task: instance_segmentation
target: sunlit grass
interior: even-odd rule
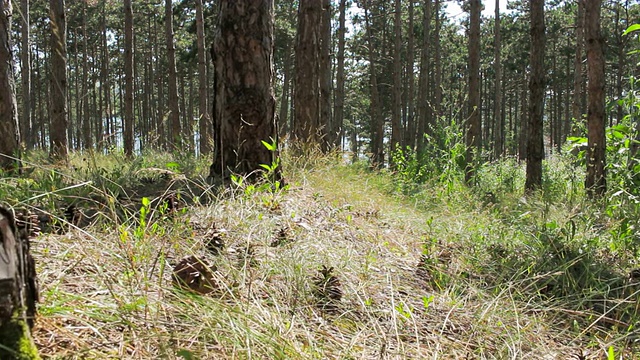
[[[427,181],[412,188],[410,195],[398,190],[396,174],[370,171],[365,164],[346,165],[341,156],[313,153],[297,157],[285,152],[283,166],[287,187],[277,191],[259,184],[237,183],[223,189],[206,184],[207,161],[156,153],[129,163],[119,155],[86,157],[73,153],[70,168],[35,164],[30,179],[3,178],[0,187],[16,205],[42,206],[61,219],[63,209],[72,202],[83,208],[95,207],[105,216],[88,228],[63,227],[58,233],[44,234],[32,241],[42,293],[35,338],[44,357],[69,359],[92,358],[194,358],[326,359],[401,358],[521,358],[564,357],[589,351],[602,355],[612,345],[617,353],[633,356],[625,326],[636,321],[635,289],[626,278],[635,261],[632,224],[620,214],[633,214],[631,208],[616,207],[616,216],[607,215],[606,205],[587,203],[566,161],[549,159],[547,185],[540,193],[522,196],[523,169],[512,158],[480,168],[478,186],[467,188],[456,174]],[[172,286],[171,267],[188,254],[205,259],[212,269],[217,289],[208,295],[196,295]],[[322,266],[334,269],[342,297],[332,310],[323,309],[316,286]],[[205,250],[213,228],[223,230],[225,247],[218,257]],[[168,194],[179,194],[179,208],[170,212],[164,200]]]

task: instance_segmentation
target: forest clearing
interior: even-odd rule
[[[640,292],[640,161],[640,62],[640,4],[626,0],[525,1],[349,0],[151,0],[143,2],[106,0],[0,0],[0,359],[640,359],[637,346]]]

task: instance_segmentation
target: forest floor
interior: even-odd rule
[[[599,359],[640,358],[636,344],[637,279],[628,277],[634,263],[628,248],[618,245],[623,221],[578,198],[553,198],[540,194],[523,197],[517,187],[507,192],[503,173],[500,182],[469,188],[456,179],[401,188],[398,178],[386,172],[374,173],[361,164],[347,165],[335,157],[284,158],[285,188],[238,181],[225,189],[208,186],[202,177],[206,164],[162,158],[131,163],[119,157],[84,158],[76,156],[68,169],[37,165],[26,178],[0,179],[0,193],[14,206],[46,208],[51,215],[51,231],[32,239],[32,249],[37,265],[41,296],[34,337],[44,359],[361,359]],[[172,269],[182,258],[195,255],[213,272],[208,294],[202,295],[177,288],[172,281]],[[62,210],[72,204],[79,215],[66,220]],[[517,184],[522,167],[510,165]]]

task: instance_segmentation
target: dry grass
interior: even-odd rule
[[[244,186],[207,194],[215,199],[208,205],[191,205],[171,217],[156,208],[145,225],[131,219],[116,224],[109,222],[59,235],[42,235],[33,241],[42,295],[34,338],[44,359],[391,359],[565,359],[590,353],[589,358],[601,358],[609,345],[619,345],[623,342],[610,338],[580,336],[580,329],[572,328],[572,317],[554,310],[551,305],[525,299],[527,294],[517,275],[495,274],[504,283],[497,285],[485,274],[475,274],[477,264],[486,261],[486,251],[478,251],[478,235],[509,240],[508,227],[468,194],[435,195],[418,205],[380,191],[383,178],[351,167],[332,165],[333,159],[317,159],[312,165],[288,165],[289,190],[274,193]],[[176,289],[171,285],[171,267],[188,254],[206,259],[215,268],[216,292],[203,296]],[[335,307],[323,308],[315,286],[321,267],[334,267],[342,296]],[[223,229],[225,248],[217,257],[207,252],[206,244],[212,228]]]

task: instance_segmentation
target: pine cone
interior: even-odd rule
[[[208,264],[192,255],[181,260],[173,269],[172,280],[174,286],[202,294],[206,294],[216,290],[215,281],[213,278],[213,272],[216,271],[216,267]]]
[[[208,251],[212,254],[216,256],[221,253],[225,246],[224,238],[224,231],[217,228],[214,224],[213,227],[209,229],[205,235],[206,243],[206,247]]]
[[[280,228],[277,233],[275,239],[271,242],[270,246],[272,247],[276,247],[280,246],[285,245],[291,242],[291,240],[289,236],[289,231],[288,227],[285,226]]]
[[[342,293],[340,280],[333,274],[334,267],[327,268],[324,264],[320,271],[320,275],[316,277],[315,282],[316,288],[314,292],[318,301],[318,306],[327,311],[332,312],[338,310],[338,304],[342,297]]]

